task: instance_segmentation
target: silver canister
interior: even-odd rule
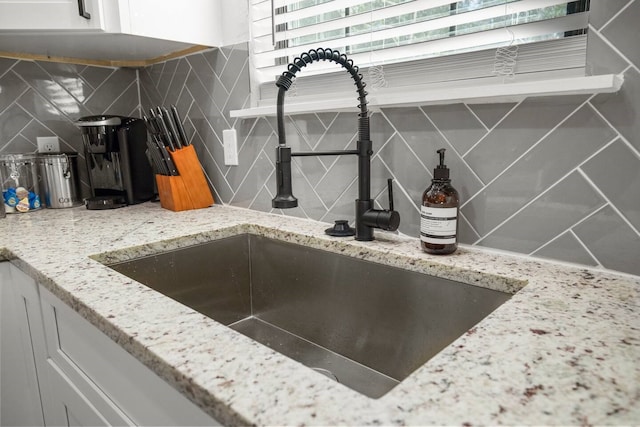
[[[48,208],[68,208],[81,205],[77,167],[78,153],[40,153],[39,159],[44,186],[45,203]]]

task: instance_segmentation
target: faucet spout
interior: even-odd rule
[[[272,207],[281,209],[294,208],[298,206],[298,200],[292,193],[291,162],[291,148],[282,145],[278,145],[276,153],[276,171],[277,193],[272,202]]]
[[[370,126],[365,89],[366,85],[359,70],[347,56],[335,50],[318,48],[310,50],[295,58],[293,62],[287,65],[287,69],[278,79],[276,83],[279,89],[276,108],[279,145],[276,150],[276,170],[277,192],[276,196],[272,201],[272,206],[279,209],[298,207],[298,202],[292,193],[291,164],[291,157],[298,156],[341,155],[354,154],[358,156],[358,198],[356,202],[356,240],[367,241],[373,240],[373,228],[379,228],[392,231],[398,228],[400,220],[398,212],[394,211],[390,201],[390,210],[377,210],[373,208],[374,203],[371,197],[371,157],[373,153],[370,137]],[[304,67],[313,62],[323,60],[338,63],[350,74],[354,81],[357,89],[360,112],[358,114],[358,138],[356,150],[305,152],[291,152],[291,148],[286,145],[286,140],[284,124],[284,99],[286,91],[290,88],[297,73]],[[391,196],[391,183],[389,183],[389,191]]]

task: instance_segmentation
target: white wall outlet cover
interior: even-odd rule
[[[57,136],[48,136],[46,137],[37,137],[38,152],[44,153],[49,152],[60,152],[60,147],[59,140]]]
[[[223,130],[224,159],[225,165],[231,166],[240,164],[238,162],[237,134],[235,129]]]

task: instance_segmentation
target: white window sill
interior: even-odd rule
[[[398,107],[461,103],[494,103],[519,101],[527,97],[534,96],[567,95],[605,93],[615,93],[622,87],[623,79],[622,75],[608,75],[563,78],[538,81],[528,81],[486,84],[470,83],[446,87],[433,85],[419,88],[385,88],[370,90],[367,98],[369,109],[374,111],[387,107]],[[284,113],[290,115],[317,112],[359,111],[357,107],[357,95],[355,91],[350,96],[317,101],[312,97],[289,97],[284,104]],[[232,118],[249,118],[276,115],[276,106],[273,104],[238,110],[229,111]]]

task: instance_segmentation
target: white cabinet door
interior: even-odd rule
[[[28,426],[43,425],[44,421],[31,335],[28,321],[39,322],[39,304],[36,285],[34,281],[25,280],[20,274],[14,274],[17,278],[16,283],[12,279],[11,271],[15,270],[19,273],[9,262],[0,262],[0,426]]]
[[[127,34],[208,46],[220,46],[223,41],[221,7],[221,3],[233,1],[237,9],[242,9],[242,5],[247,1],[231,0],[220,1],[201,0],[175,1],[171,0],[119,0],[120,8],[121,32]],[[235,20],[233,25],[237,26],[242,25],[242,21]],[[244,18],[246,23],[246,14]]]
[[[74,383],[51,359],[48,359],[49,370],[48,374],[50,381],[52,395],[52,406],[46,415],[46,424],[56,426],[89,426],[132,425],[130,421],[124,418],[119,422],[113,422],[113,418],[104,415]],[[130,422],[122,422],[126,420]]]
[[[78,314],[59,300],[41,285],[40,292],[50,363],[62,377],[67,377],[81,396],[95,408],[105,421],[113,425],[190,426],[220,425],[155,374]]]
[[[0,4],[0,29],[7,30],[35,30],[44,31],[49,30],[54,31],[61,30],[86,31],[105,30],[110,15],[104,11],[102,7],[110,7],[108,3],[118,3],[113,0],[84,0],[80,2],[76,0],[2,0]],[[84,16],[79,15],[82,3]]]
[[[201,410],[101,332],[30,277],[8,262],[0,262],[0,312],[1,318],[0,375],[0,425],[101,426],[113,425],[124,426],[142,425],[163,426],[191,425],[221,425]]]

